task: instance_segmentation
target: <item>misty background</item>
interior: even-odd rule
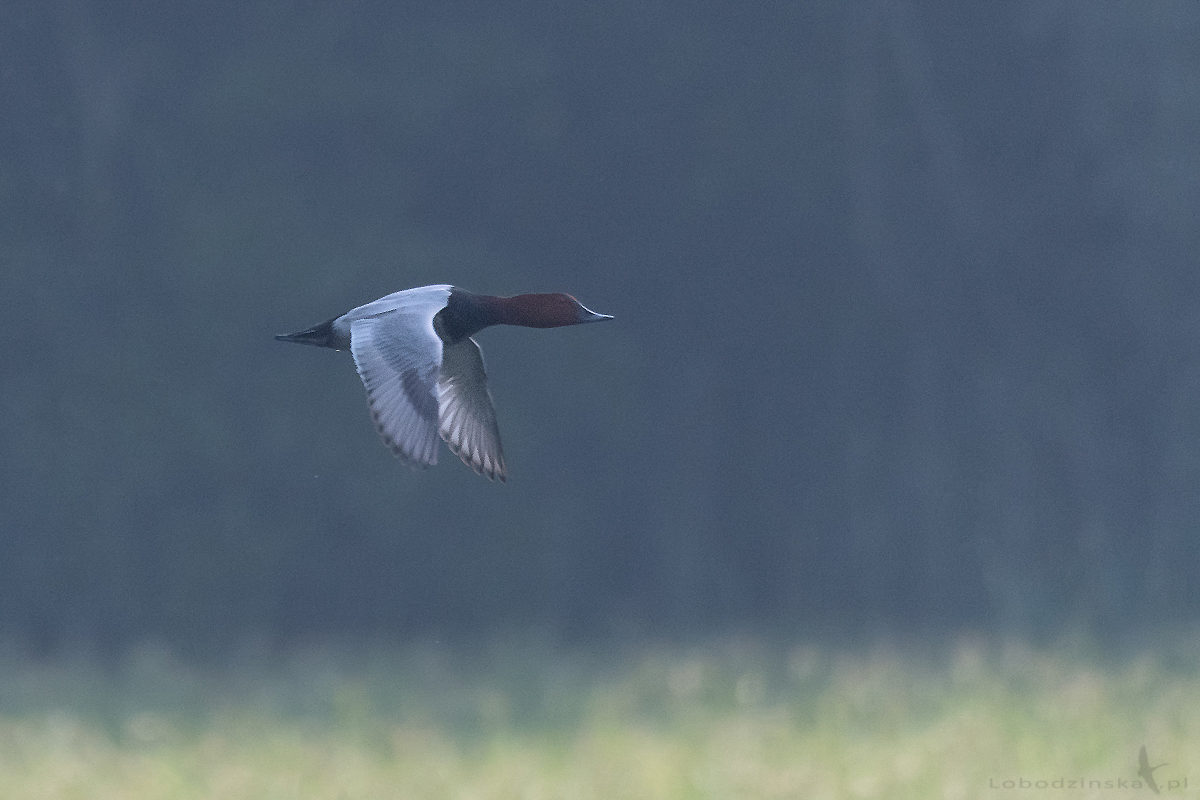
[[[43,650],[160,641],[190,652],[221,652],[248,640],[385,639],[531,632],[559,639],[692,636],[743,629],[786,638],[967,631],[1034,636],[1076,631],[1112,636],[1196,619],[1200,477],[1200,53],[1197,3],[663,3],[160,4],[63,2],[0,5],[0,286],[7,343],[0,361],[0,638]],[[507,486],[481,480],[443,448],[437,468],[414,472],[392,457],[375,436],[351,356],[272,341],[395,290],[449,282],[479,293],[567,291],[615,322],[553,331],[494,327],[480,335],[511,473]]]

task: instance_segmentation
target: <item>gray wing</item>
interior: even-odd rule
[[[480,349],[473,339],[467,338],[454,344],[444,346],[440,376],[437,386],[440,434],[450,449],[475,471],[492,479],[506,480],[506,472],[499,432],[491,396],[487,388],[486,375]]]
[[[437,307],[400,309],[371,317],[354,320],[351,325],[351,349],[358,373],[366,389],[372,417],[380,436],[396,455],[416,466],[434,465],[437,460],[438,404],[436,393],[442,354],[442,342],[433,329],[432,319]]]

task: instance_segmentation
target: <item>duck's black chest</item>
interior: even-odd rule
[[[435,331],[444,342],[451,344],[473,335],[484,328],[497,323],[495,311],[487,302],[489,298],[455,288],[450,293],[445,307],[434,316],[433,323]]]

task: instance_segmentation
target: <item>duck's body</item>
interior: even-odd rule
[[[489,325],[504,324],[531,327],[558,327],[612,318],[590,311],[566,294],[530,294],[507,297],[477,295],[449,285],[434,285],[395,292],[307,330],[275,337],[280,340],[336,349],[350,349],[367,392],[372,416],[381,437],[397,456],[416,466],[436,464],[438,435],[470,467],[492,479],[506,480],[506,472],[496,419],[480,351],[472,336]]]

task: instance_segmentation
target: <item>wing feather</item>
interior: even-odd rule
[[[398,456],[416,466],[434,465],[437,460],[438,412],[437,386],[442,357],[442,344],[433,327],[432,318],[440,306],[437,302],[427,301],[407,304],[372,316],[354,320],[351,324],[351,349],[358,373],[366,389],[372,418],[383,441]]]
[[[439,412],[439,432],[448,447],[475,471],[492,479],[506,480],[506,468],[493,403],[487,387],[486,374],[480,349],[473,339],[467,338],[444,347],[440,375],[437,385],[437,397]]]

